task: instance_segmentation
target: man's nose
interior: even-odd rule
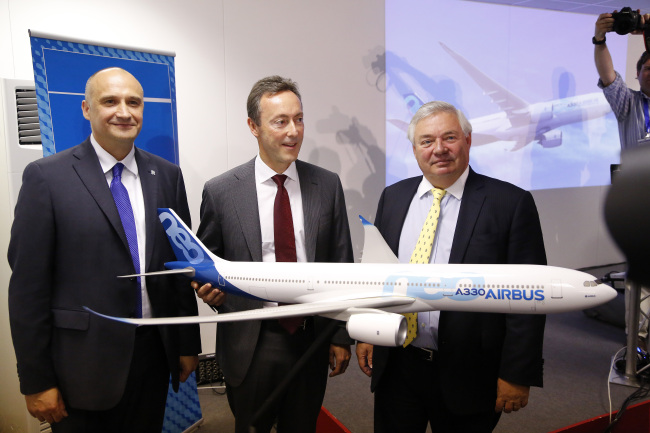
[[[117,107],[116,114],[121,117],[130,117],[131,113],[128,106],[127,106],[126,102],[120,102]]]
[[[439,138],[435,140],[433,147],[433,153],[436,154],[442,154],[447,152],[447,149],[442,139],[440,138]]]
[[[298,128],[294,121],[290,121],[288,126],[287,133],[288,136],[296,136],[298,132]]]

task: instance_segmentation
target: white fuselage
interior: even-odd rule
[[[386,308],[390,312],[407,312],[441,310],[540,314],[561,312],[588,308],[610,300],[616,295],[611,287],[596,283],[593,276],[579,271],[549,266],[527,265],[478,265],[462,264],[440,265],[383,264],[281,263],[257,263],[217,262],[217,267],[221,276],[218,282],[222,289],[236,293],[241,291],[259,299],[301,304],[323,301],[335,301],[363,297],[402,296],[416,299],[412,304]]]

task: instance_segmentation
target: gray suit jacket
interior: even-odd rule
[[[232,261],[262,261],[262,243],[255,180],[254,159],[206,182],[204,189],[201,210],[201,221],[197,234],[206,247],[221,258]],[[308,262],[353,262],[353,256],[345,203],[342,187],[337,175],[314,165],[296,160],[303,205],[306,250]],[[260,331],[261,321],[245,321],[219,324],[217,335],[217,358],[226,379],[231,386],[238,386],[243,380],[250,365]],[[218,310],[228,312],[262,308],[263,302],[228,294],[226,302]],[[334,342],[344,344],[352,342],[342,332],[336,335]]]
[[[118,402],[124,391],[132,355],[136,328],[100,318],[83,310],[83,305],[109,315],[133,317],[137,295],[136,280],[116,279],[118,275],[132,274],[134,270],[126,238],[117,209],[94,149],[88,139],[80,145],[29,164],[23,174],[23,183],[16,207],[8,256],[13,271],[9,287],[9,308],[11,329],[17,360],[21,392],[29,395],[56,386],[60,388],[67,405],[83,410],[107,410]],[[171,207],[189,224],[190,218],[182,175],[179,167],[163,159],[136,148],[135,155],[139,170],[145,205],[146,229],[146,271],[163,269],[165,262],[176,259],[157,215],[157,207]],[[147,287],[154,316],[196,315],[197,311],[195,296],[188,281],[165,277],[147,278]],[[183,327],[160,327],[167,358],[174,385],[178,387],[178,360],[180,355],[195,355],[201,352],[198,326]]]

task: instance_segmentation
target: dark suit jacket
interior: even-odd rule
[[[32,394],[56,386],[60,388],[66,404],[77,409],[104,410],[113,407],[123,395],[132,355],[136,328],[97,317],[83,310],[83,306],[111,315],[133,317],[137,293],[135,280],[117,279],[116,276],[134,273],[134,268],[119,215],[96,153],[88,139],[81,145],[29,164],[24,171],[22,188],[17,202],[8,255],[13,272],[9,288],[9,306],[11,330],[17,359],[21,393]],[[190,218],[182,175],[179,167],[149,153],[136,149],[135,155],[139,170],[145,205],[146,225],[146,271],[161,270],[165,262],[176,260],[157,215],[157,207],[171,207],[189,224]],[[195,296],[187,281],[164,277],[147,277],[147,287],[154,316],[196,315],[197,311]],[[201,351],[198,326],[160,328],[174,385],[178,386],[178,360],[180,355],[196,355]]]
[[[206,247],[221,258],[232,261],[262,261],[262,243],[255,180],[254,159],[207,182],[204,189],[201,210],[201,221],[197,234]],[[342,186],[337,175],[314,165],[296,160],[303,205],[306,253],[308,262],[353,262],[353,256],[346,209]],[[261,321],[219,323],[217,335],[217,355],[219,364],[229,385],[238,386],[243,380],[250,365],[260,331]],[[219,309],[222,313],[262,308],[263,302],[228,294],[224,304]],[[343,332],[335,336],[334,342],[342,344],[350,343]]]
[[[542,386],[542,350],[545,316],[454,312],[442,311],[439,324],[439,340],[440,378],[445,401],[451,412],[470,413],[493,407],[496,400],[497,378],[523,385]],[[452,246],[449,263],[500,264],[547,264],[538,213],[531,194],[513,185],[478,174],[471,169],[465,186]],[[402,227],[411,201],[421,181],[421,176],[404,180],[386,188],[380,199],[375,223],[390,247],[397,254]],[[374,347],[372,390],[374,391],[388,365],[389,348]]]

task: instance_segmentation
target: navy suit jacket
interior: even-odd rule
[[[9,288],[9,308],[11,329],[17,361],[21,392],[29,395],[58,386],[68,406],[86,410],[104,410],[113,407],[119,400],[125,388],[135,340],[135,327],[100,318],[83,310],[83,306],[114,316],[133,317],[138,293],[136,281],[115,277],[135,272],[128,245],[118,212],[97,156],[88,138],[80,145],[29,164],[23,172],[23,182],[16,207],[8,254],[12,272]],[[145,205],[146,229],[146,260],[142,270],[163,270],[165,261],[174,261],[175,257],[157,215],[157,207],[171,207],[189,224],[190,218],[182,175],[179,167],[161,158],[136,148],[135,152]],[[196,299],[188,280],[163,277],[147,277],[147,288],[154,316],[197,315]],[[174,386],[178,386],[178,361],[180,355],[197,355],[200,351],[199,326],[183,327],[160,327],[160,333],[165,347],[167,358]]]
[[[204,188],[201,209],[201,221],[197,234],[208,249],[221,258],[232,261],[262,261],[262,242],[255,179],[255,161],[254,159],[207,182]],[[353,256],[346,209],[342,186],[337,175],[320,167],[301,161],[296,161],[303,207],[306,255],[309,262],[353,262]],[[243,380],[251,363],[261,327],[261,320],[254,321],[219,323],[217,334],[217,355],[219,364],[229,385],[238,386]],[[261,308],[264,302],[229,294],[219,312],[229,312]],[[332,341],[338,344],[348,344],[352,342],[345,332],[339,332]],[[317,330],[324,325],[319,319],[316,324]]]
[[[495,406],[497,378],[523,385],[542,386],[542,350],[545,316],[441,311],[439,326],[439,340],[440,378],[445,402],[450,410],[457,413],[471,413]],[[464,191],[449,259],[449,263],[496,264],[547,264],[538,213],[531,194],[513,185],[475,173],[471,167]],[[410,204],[422,179],[420,176],[404,180],[386,188],[380,197],[375,224],[393,251],[397,254],[401,232]],[[375,346],[373,356],[373,373],[371,386],[374,391],[388,365],[390,348]]]

